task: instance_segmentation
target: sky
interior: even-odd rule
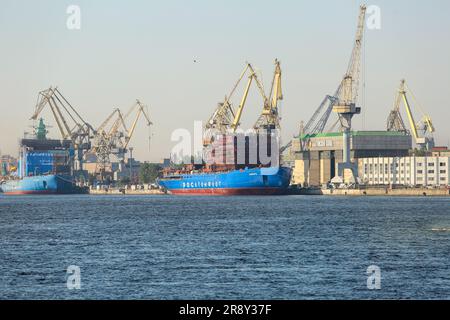
[[[19,137],[33,125],[29,120],[34,110],[38,92],[56,85],[88,122],[97,127],[115,107],[126,111],[137,98],[148,105],[152,122],[150,147],[148,140],[149,132],[142,118],[131,142],[135,157],[144,161],[159,161],[168,155],[176,142],[171,142],[171,132],[182,127],[193,132],[194,121],[207,121],[217,105],[231,89],[248,60],[255,66],[268,91],[276,58],[281,61],[284,99],[281,108],[283,141],[287,141],[299,131],[299,123],[309,119],[326,94],[333,94],[346,70],[353,44],[360,1],[350,0],[287,1],[247,0],[177,0],[160,1],[76,0],[0,0],[0,153],[17,155]],[[417,0],[367,0],[366,5],[377,5],[381,10],[381,30],[366,30],[365,36],[363,113],[354,118],[354,129],[359,130],[384,130],[400,79],[405,78],[422,108],[435,121],[437,145],[450,144],[450,41],[450,2],[446,0],[421,1]],[[243,117],[242,126],[249,129],[263,109],[257,91],[253,87]],[[80,30],[67,29],[67,7],[77,4],[81,11]],[[50,136],[60,138],[49,111],[42,114],[50,125]],[[233,101],[239,103],[239,93]]]

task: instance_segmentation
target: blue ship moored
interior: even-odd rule
[[[284,194],[288,189],[291,177],[291,169],[286,167],[273,167],[269,168],[257,168],[229,171],[231,172],[201,173],[173,175],[159,179],[158,184],[173,194],[186,195],[273,195]]]
[[[44,175],[40,176],[25,177],[20,180],[14,180],[3,182],[5,183],[0,184],[0,190],[7,195],[17,195],[40,194],[75,194],[86,193],[86,189],[77,186],[70,176],[56,175]]]

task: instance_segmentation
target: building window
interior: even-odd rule
[[[417,180],[418,181],[423,181],[423,178],[422,177],[418,177]]]
[[[430,182],[434,181],[434,179],[435,178],[431,177],[428,179]]]
[[[446,163],[442,162],[440,164],[441,167],[445,167],[446,165]]]
[[[417,167],[422,167],[422,163],[417,163]]]
[[[433,174],[436,172],[433,170],[428,170],[428,174]]]
[[[435,165],[435,163],[428,163],[429,168],[430,167],[434,167]]]
[[[418,170],[417,173],[419,174],[423,174],[423,170]]]
[[[440,170],[440,174],[446,174],[446,170]]]
[[[440,180],[441,181],[446,181],[446,178],[445,177],[441,177]]]

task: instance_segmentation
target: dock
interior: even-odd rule
[[[336,196],[400,196],[405,197],[409,196],[416,197],[420,196],[427,197],[425,196],[438,197],[446,197],[450,196],[450,189],[446,189],[442,188],[438,189],[436,188],[432,189],[424,188],[400,188],[396,189],[386,188],[375,188],[353,189],[329,189],[311,188],[306,189],[299,189],[292,193],[294,194],[303,195],[313,195]]]

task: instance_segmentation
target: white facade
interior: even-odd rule
[[[412,156],[410,157],[396,157],[364,158],[358,159],[358,172],[361,183],[371,185],[395,185],[418,186],[450,186],[450,157],[428,156],[430,157],[418,157]]]

